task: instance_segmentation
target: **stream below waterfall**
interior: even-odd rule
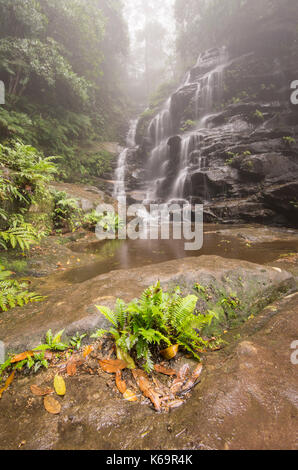
[[[104,273],[120,269],[127,269],[140,267],[188,257],[199,257],[205,255],[215,255],[231,259],[245,260],[253,263],[264,264],[271,263],[290,253],[298,253],[298,236],[293,230],[282,230],[250,225],[238,226],[204,224],[204,243],[202,249],[198,251],[185,251],[185,240],[113,240],[101,241],[89,244],[85,244],[79,241],[72,246],[72,250],[77,253],[84,253],[97,256],[89,264],[69,270],[63,275],[63,280],[72,283],[80,283]]]

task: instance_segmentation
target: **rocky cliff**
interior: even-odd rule
[[[291,104],[291,82],[298,78],[298,63],[296,59],[295,34],[289,27],[267,25],[260,37],[233,48],[212,49],[200,55],[197,63],[185,76],[180,86],[150,121],[144,117],[139,122],[136,140],[139,147],[130,151],[128,158],[127,187],[131,200],[162,201],[178,201],[189,200],[193,203],[205,203],[205,221],[274,223],[297,226],[298,199],[298,106]]]

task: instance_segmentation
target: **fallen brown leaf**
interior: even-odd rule
[[[103,360],[99,360],[99,363],[103,371],[104,371],[108,373],[117,373],[117,371],[120,371],[126,368],[127,366],[127,364],[123,361],[118,359],[116,360],[109,359],[105,359]]]
[[[28,351],[24,352],[15,356],[11,359],[11,364],[13,364],[24,360],[28,358],[29,357],[33,357],[34,353],[33,351]]]
[[[89,345],[90,346],[86,346],[83,353],[83,357],[86,358],[90,355],[93,350],[93,346]]]
[[[177,375],[177,371],[176,371],[173,369],[167,368],[159,364],[156,364],[154,367],[155,371],[162,374],[169,376],[173,376]]]
[[[48,413],[53,414],[55,415],[60,413],[61,411],[61,406],[59,402],[52,397],[50,396],[46,396],[44,399],[44,406]]]
[[[174,345],[166,349],[161,351],[161,355],[167,360],[170,360],[174,358],[177,354],[179,349],[179,345]]]
[[[185,384],[182,388],[182,392],[186,392],[192,389],[195,385],[201,374],[203,369],[203,365],[202,364],[198,364],[198,365],[193,372],[190,378]]]
[[[142,370],[136,369],[137,370],[132,370],[132,373],[136,381],[138,386],[145,397],[150,399],[150,400],[153,404],[156,411],[161,411],[161,405],[159,395],[153,388],[149,380],[147,375]]]
[[[40,387],[36,385],[31,385],[30,388],[32,393],[36,396],[44,396],[49,395],[53,393],[53,390],[49,387]]]
[[[179,399],[175,400],[174,400],[167,403],[167,407],[170,409],[175,409],[181,406],[185,403],[183,400],[177,400]]]
[[[136,402],[138,400],[136,394],[131,390],[126,390],[124,394],[123,395],[124,399],[131,402]]]
[[[171,387],[171,392],[175,395],[179,392],[180,392],[183,386],[186,381],[190,371],[190,367],[189,364],[184,364],[180,369],[178,373],[177,377],[173,382],[172,386]]]
[[[117,371],[116,374],[116,385],[120,393],[123,394],[125,393],[127,389],[126,383],[123,379],[122,381],[122,375],[121,371]]]
[[[77,370],[77,366],[75,361],[74,360],[70,360],[67,364],[66,369],[68,376],[72,377],[73,376],[76,374]]]
[[[7,390],[11,384],[14,379],[15,373],[15,371],[13,371],[11,375],[8,378],[5,383],[4,387],[1,389],[0,390],[0,400],[2,397],[3,392]]]

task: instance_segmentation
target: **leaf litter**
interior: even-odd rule
[[[167,366],[165,362],[156,363],[150,376],[142,369],[133,369],[131,363],[119,358],[116,350],[108,350],[105,355],[102,350],[102,344],[97,344],[97,347],[84,348],[80,353],[69,354],[62,354],[58,360],[52,354],[52,362],[51,366],[60,371],[55,376],[53,384],[55,391],[47,385],[30,385],[31,394],[43,398],[43,404],[46,411],[53,415],[61,413],[61,403],[52,396],[56,392],[60,400],[66,395],[66,383],[61,373],[70,378],[87,373],[93,375],[111,374],[115,376],[108,385],[113,387],[122,395],[123,399],[129,402],[136,402],[143,397],[142,403],[152,406],[156,412],[168,412],[183,405],[193,389],[199,382],[203,367],[200,363],[192,370],[188,363],[182,365],[180,369]],[[176,359],[178,346],[163,351],[163,358],[176,363],[180,361]],[[14,378],[15,370],[7,379],[4,386],[0,391],[0,395],[9,388]],[[27,351],[13,358],[18,359],[30,356],[31,351]],[[111,359],[113,354],[117,355],[119,359]],[[79,366],[83,366],[80,371]],[[60,361],[64,358],[64,362]]]

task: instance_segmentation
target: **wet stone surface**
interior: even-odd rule
[[[50,415],[44,410],[41,398],[33,396],[30,390],[31,383],[50,385],[55,373],[52,369],[35,377],[17,379],[0,402],[0,449],[89,449],[157,449],[296,449],[298,443],[296,439],[297,419],[297,381],[296,366],[291,363],[291,343],[298,338],[297,319],[298,295],[294,294],[276,303],[262,312],[258,318],[251,320],[237,331],[237,341],[231,339],[230,346],[221,352],[209,354],[204,360],[204,370],[201,381],[186,404],[168,414],[158,414],[146,404],[125,402],[107,375],[81,375],[66,378],[67,392],[64,398],[59,399],[62,405],[61,415],[56,416]]]

